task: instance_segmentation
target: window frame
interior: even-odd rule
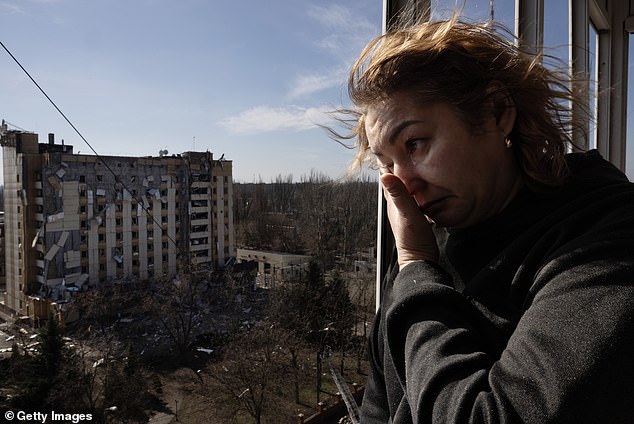
[[[629,34],[634,33],[634,15],[630,15],[630,10],[634,11],[634,0],[603,0],[601,5],[595,0],[573,0],[568,3],[570,28],[569,35],[570,71],[586,80],[591,76],[589,56],[590,52],[589,29],[593,24],[597,35],[596,73],[597,77],[596,128],[597,148],[602,156],[624,172],[626,172],[628,63]],[[534,51],[542,48],[544,37],[544,0],[515,0],[515,33],[522,47]],[[376,310],[380,304],[382,283],[393,260],[394,239],[387,217],[385,197],[379,183],[378,192],[377,238]],[[389,29],[391,24],[405,11],[413,14],[411,21],[430,18],[431,0],[383,0],[383,34]],[[573,133],[573,143],[583,148],[589,147],[590,127]],[[586,103],[592,101],[588,96]],[[590,92],[585,88],[584,93]]]

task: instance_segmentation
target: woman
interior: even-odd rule
[[[354,136],[359,147],[359,161],[372,160],[378,163],[397,251],[397,262],[383,285],[380,311],[377,315],[370,342],[371,369],[361,410],[363,424],[452,422],[609,423],[634,422],[634,186],[595,151],[567,154],[571,131],[580,127],[568,108],[575,99],[565,80],[543,66],[538,58],[523,53],[492,29],[451,20],[446,22],[427,23],[381,36],[366,48],[352,70],[348,89],[356,107]]]

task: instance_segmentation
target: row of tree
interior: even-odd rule
[[[318,173],[314,172],[294,184],[291,176],[278,176],[272,183],[234,184],[234,212],[237,246],[250,247],[311,255],[317,260],[325,271],[333,268],[337,259],[347,266],[358,252],[366,252],[376,244],[377,183],[369,178],[360,178],[356,180],[334,181]]]

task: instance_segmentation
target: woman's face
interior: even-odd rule
[[[365,120],[365,128],[371,152],[375,155],[382,172],[391,172],[400,178],[425,214],[440,225],[451,227],[467,227],[499,213],[510,201],[521,187],[522,181],[512,149],[506,146],[505,139],[513,127],[515,116],[514,108],[508,108],[498,119],[492,115],[486,119],[478,132],[474,133],[447,104],[433,104],[422,106],[409,95],[401,93],[393,96],[389,100],[369,107]]]

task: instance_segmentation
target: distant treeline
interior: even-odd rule
[[[234,183],[234,217],[236,228],[236,243],[239,247],[313,255],[327,269],[333,266],[336,258],[347,262],[360,252],[366,252],[376,245],[377,182],[368,177],[355,180],[335,181],[317,173],[313,173],[297,182],[293,182],[292,176],[279,176],[271,183]]]

